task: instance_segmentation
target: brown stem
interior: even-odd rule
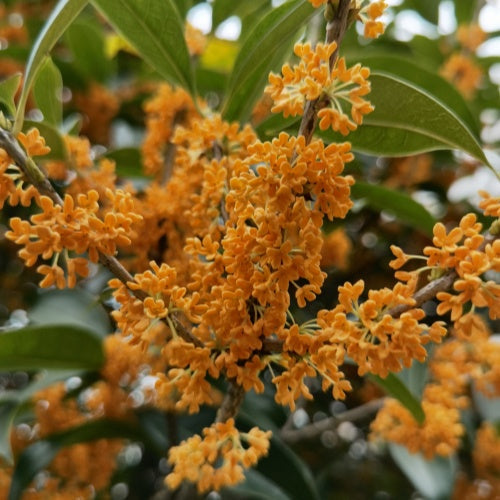
[[[18,142],[12,134],[4,129],[0,128],[0,148],[4,149],[10,157],[21,170],[28,180],[39,192],[42,195],[48,196],[55,204],[62,205],[63,201],[46,176],[31,158],[27,156],[23,149],[19,146]],[[99,260],[107,269],[123,283],[127,286],[129,282],[133,282],[134,278],[115,257],[99,252]],[[181,322],[176,316],[171,316],[177,332],[183,339],[199,347],[203,346],[202,342],[194,336]],[[141,290],[131,290],[135,297],[143,301],[148,295]]]
[[[244,399],[245,391],[243,387],[238,384],[234,378],[229,381],[229,388],[217,413],[215,422],[225,422],[230,418],[234,418],[237,414],[240,407]]]
[[[384,398],[380,398],[369,402],[355,408],[350,409],[335,416],[330,417],[298,429],[282,429],[280,435],[287,443],[292,444],[305,440],[316,439],[324,432],[328,430],[335,430],[343,422],[352,422],[362,420],[377,412],[384,405]]]

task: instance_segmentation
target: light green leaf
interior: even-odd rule
[[[23,123],[25,107],[28,96],[37,74],[41,67],[46,57],[67,28],[82,10],[88,2],[88,0],[60,0],[53,9],[46,23],[35,41],[26,65],[24,81],[21,94],[18,105],[13,132],[15,136],[21,130]]]
[[[385,187],[360,181],[357,181],[351,188],[351,192],[354,199],[363,199],[373,208],[379,211],[386,210],[392,212],[396,218],[414,228],[420,230],[429,236],[432,236],[432,230],[436,221],[432,215],[419,203],[403,192]]]
[[[47,56],[41,66],[33,86],[33,93],[37,106],[44,115],[44,121],[56,127],[60,125],[62,121],[62,103],[61,99],[63,82],[60,72],[49,56]]]
[[[446,458],[442,457],[438,457],[432,460],[427,460],[419,453],[410,453],[405,447],[393,443],[389,443],[389,450],[394,460],[412,483],[417,490],[429,500],[441,500],[445,498],[450,498],[455,481],[455,478],[458,467],[458,459],[454,456]]]
[[[391,396],[398,400],[412,415],[419,424],[423,423],[425,419],[425,415],[420,403],[398,377],[392,373],[390,373],[385,379],[375,375],[369,375],[369,378],[377,384]]]
[[[282,61],[290,46],[300,33],[300,30],[316,12],[309,2],[305,0],[292,0],[271,11],[263,17],[246,38],[237,57],[226,91],[226,98],[222,112],[223,116],[229,121],[236,120],[245,121],[248,117],[257,99],[261,96],[269,71],[277,66]]]
[[[23,124],[23,131],[25,132],[34,127],[35,127],[39,130],[40,134],[45,140],[46,143],[52,150],[46,155],[41,158],[45,159],[62,160],[67,159],[68,154],[64,140],[58,129],[46,122],[38,122],[27,120]]]
[[[368,98],[375,107],[375,111],[365,116],[362,125],[347,137],[354,150],[376,155],[401,156],[442,149],[457,149],[465,152],[491,167],[477,139],[456,113],[438,99],[410,83],[393,75],[376,72],[370,76],[372,88]],[[342,135],[327,132],[320,135],[337,141],[346,141]]]
[[[18,89],[21,78],[21,74],[17,73],[5,79],[0,82],[0,104],[4,104],[8,112],[12,116],[14,116],[16,112],[16,108],[14,98],[16,93]]]
[[[73,63],[88,79],[96,81],[103,82],[112,74],[115,61],[106,57],[104,48],[105,44],[103,34],[101,27],[94,22],[90,19],[77,19],[68,29],[65,36],[69,47],[73,54],[74,59]]]
[[[8,331],[0,334],[0,371],[21,370],[56,369],[97,369],[102,365],[104,358],[101,339],[91,330],[73,325],[46,325],[42,326],[32,326],[16,330]]]
[[[21,454],[13,474],[8,500],[20,500],[24,490],[38,472],[48,467],[60,449],[76,444],[102,439],[124,438],[137,441],[144,440],[144,435],[136,428],[122,421],[104,420],[97,420],[80,425],[57,434],[52,435],[29,446]]]
[[[194,94],[195,90],[194,78],[189,55],[184,36],[184,23],[173,0],[90,0],[100,10],[117,32],[131,44],[145,61],[165,79],[179,84]]]

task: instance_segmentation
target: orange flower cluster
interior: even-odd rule
[[[364,36],[368,38],[376,38],[385,32],[385,24],[378,20],[383,14],[388,5],[385,1],[379,0],[367,3],[368,4],[363,7],[364,0],[356,0],[356,9],[359,9],[358,15],[358,19],[364,23]]]
[[[335,131],[340,131],[344,136],[354,130],[362,123],[363,115],[371,112],[375,108],[362,97],[370,92],[370,85],[367,79],[369,75],[369,69],[358,64],[348,69],[344,57],[337,60],[331,70],[329,60],[338,47],[334,42],[326,45],[319,42],[313,50],[309,43],[295,45],[294,52],[301,60],[299,64],[292,67],[286,63],[282,68],[282,76],[271,73],[269,77],[269,84],[264,91],[272,97],[274,102],[273,113],[282,111],[285,117],[290,115],[294,116],[303,114],[306,100],[312,101],[317,99],[321,102],[322,108],[318,113],[320,130],[325,130],[331,127]],[[346,101],[350,107],[351,120],[343,109],[341,101]]]
[[[425,415],[425,422],[419,425],[408,410],[395,399],[388,398],[371,425],[371,440],[384,439],[405,446],[412,453],[420,452],[428,459],[432,459],[436,454],[442,456],[449,456],[459,448],[461,438],[464,433],[464,427],[460,422],[460,411],[455,407],[446,405],[439,401],[439,393],[437,402],[433,397],[428,398],[424,392],[422,405]]]
[[[198,116],[191,98],[185,90],[179,88],[173,89],[169,84],[161,84],[158,88],[156,95],[145,104],[144,109],[146,113],[146,132],[142,146],[143,161],[146,173],[152,175],[158,175],[160,179],[165,180],[170,172],[165,172],[168,167],[168,158],[166,158],[172,134],[176,126],[180,124],[189,124],[194,117]]]
[[[352,244],[342,227],[324,235],[324,241],[322,249],[321,266],[324,268],[336,268],[342,270],[346,270],[348,266],[348,258],[352,248]]]
[[[88,136],[92,142],[105,145],[109,143],[110,125],[112,120],[119,110],[120,103],[115,94],[103,86],[94,82],[89,87],[85,92],[75,93],[74,100],[77,109],[83,113],[84,117],[81,134]]]
[[[465,25],[459,25],[455,35],[457,40],[463,48],[473,52],[486,40],[486,34],[479,25],[475,24]]]
[[[470,56],[462,53],[454,53],[446,60],[440,71],[441,75],[455,85],[460,92],[468,99],[472,98],[474,94],[479,87],[483,72],[481,68],[474,62]]]
[[[195,483],[200,494],[212,490],[218,490],[222,487],[236,484],[244,479],[244,468],[248,468],[256,464],[261,457],[267,455],[269,448],[271,431],[265,432],[253,427],[248,433],[239,432],[235,427],[233,418],[223,423],[217,423],[203,430],[203,437],[196,435],[184,441],[179,445],[171,448],[169,454],[169,462],[174,466],[174,470],[166,477],[166,484],[174,491],[184,479]]]
[[[185,36],[186,42],[189,52],[190,56],[197,56],[202,54],[207,44],[207,40],[202,31],[196,28],[188,22],[186,22],[185,29]]]
[[[69,195],[65,196],[63,205],[56,205],[49,197],[41,196],[39,202],[42,212],[31,216],[31,223],[16,217],[10,219],[11,230],[6,233],[7,238],[24,247],[18,253],[27,266],[33,266],[41,256],[45,260],[53,259],[51,265],[41,264],[36,271],[45,276],[39,286],[48,287],[54,284],[59,288],[75,285],[77,275],[85,277],[88,273],[88,264],[86,259],[81,257],[70,257],[67,251],[82,254],[87,252],[90,260],[95,263],[99,257],[99,252],[109,255],[114,255],[118,247],[129,245],[133,223],[139,220],[140,216],[134,212],[134,203],[130,195],[119,190],[115,192],[107,189],[106,196],[110,205],[102,219],[98,216],[99,206],[99,194],[92,189],[88,194],[78,194],[76,201]],[[65,257],[66,271],[58,265],[58,260],[62,253]]]

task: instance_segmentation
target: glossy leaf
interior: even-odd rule
[[[103,156],[116,162],[116,171],[119,176],[128,178],[129,177],[146,177],[143,167],[141,153],[139,149],[130,147],[131,148],[124,148],[108,151]]]
[[[14,136],[20,131],[23,125],[25,107],[28,95],[39,71],[44,63],[45,58],[68,27],[82,10],[88,2],[88,0],[60,0],[51,13],[42,30],[35,41],[26,65],[24,81],[15,119],[14,130]]]
[[[78,19],[68,29],[65,36],[67,43],[73,54],[74,64],[87,78],[100,82],[104,82],[112,73],[114,62],[105,56],[105,43],[102,31],[103,30],[90,19]]]
[[[243,18],[256,11],[260,11],[263,6],[270,3],[269,0],[254,0],[251,2],[236,2],[233,0],[216,0],[213,4],[212,17],[212,29],[214,29],[225,20],[231,16],[236,15]]]
[[[134,427],[121,421],[99,420],[86,423],[59,433],[54,434],[27,447],[21,454],[13,474],[8,500],[19,500],[26,486],[30,483],[37,473],[46,468],[52,461],[61,448],[77,444],[102,439],[124,438],[134,440],[141,440],[144,436]]]
[[[224,491],[224,499],[227,495],[228,500],[235,499],[239,499],[243,498],[247,500],[291,500],[295,497],[288,495],[275,483],[270,480],[261,473],[253,469],[245,469],[245,482],[231,488],[226,488]]]
[[[184,23],[173,0],[90,0],[100,10],[117,32],[131,44],[145,61],[165,79],[179,84],[194,94],[195,88],[190,59],[184,36]]]
[[[17,73],[1,81],[0,82],[0,104],[4,105],[10,115],[14,116],[16,112],[16,108],[14,98],[18,90],[21,79],[21,74]]]
[[[27,131],[35,126],[39,130],[40,134],[45,140],[46,143],[52,150],[46,155],[41,158],[45,159],[66,160],[68,155],[66,146],[63,138],[59,130],[50,124],[45,122],[37,122],[29,120],[25,120],[23,126],[23,131]]]
[[[471,131],[454,111],[430,94],[408,82],[393,75],[375,72],[370,77],[372,88],[368,98],[375,107],[375,111],[365,116],[362,126],[347,136],[354,150],[376,155],[401,156],[442,149],[455,149],[464,151],[485,164],[489,165],[479,143]],[[327,132],[324,136],[337,141],[347,140],[342,135]]]
[[[380,71],[400,78],[410,83],[414,86],[425,91],[445,105],[455,113],[468,127],[473,134],[477,137],[479,136],[479,129],[478,124],[461,93],[449,82],[434,72],[428,70],[418,64],[407,58],[389,55],[381,55],[363,56],[363,54],[359,54],[353,62],[359,62],[365,66],[369,67],[372,72]]]
[[[363,199],[367,202],[369,206],[379,211],[385,210],[390,212],[399,220],[407,224],[413,228],[420,230],[429,236],[432,236],[432,230],[436,221],[432,215],[419,203],[403,192],[391,189],[386,187],[359,181],[350,188],[354,199]]]
[[[33,87],[33,93],[37,106],[43,114],[45,122],[57,128],[62,122],[62,103],[61,99],[63,82],[60,71],[53,62],[51,58],[47,57],[40,68]]]
[[[398,400],[412,415],[419,424],[423,423],[425,419],[425,415],[420,403],[398,377],[392,373],[390,373],[385,379],[375,375],[371,375],[368,377],[383,389],[392,397]]]
[[[315,13],[310,3],[305,0],[292,0],[271,11],[262,18],[244,41],[235,63],[226,91],[226,99],[222,112],[226,120],[247,120],[255,103],[262,93],[269,71],[276,67],[283,59],[288,51],[290,45],[297,37],[301,29]]]
[[[85,328],[73,325],[46,325],[42,326],[31,326],[21,329],[8,331],[0,334],[0,371],[51,369],[95,369],[100,367],[104,360],[101,339],[93,332]]]
[[[451,497],[452,492],[458,467],[458,462],[456,457],[452,456],[448,458],[438,457],[432,460],[426,460],[420,453],[410,453],[405,447],[393,443],[389,443],[389,449],[392,457],[414,486],[426,499],[433,500],[440,500]]]

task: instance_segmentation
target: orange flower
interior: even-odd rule
[[[174,490],[185,480],[196,483],[199,494],[212,490],[218,490],[225,486],[231,486],[244,480],[244,469],[255,465],[261,457],[267,455],[269,449],[271,432],[264,432],[255,427],[247,433],[241,433],[234,427],[234,418],[222,423],[215,423],[211,427],[203,429],[203,436],[196,435],[184,441],[180,445],[170,448],[168,461],[174,468],[165,480],[168,487]],[[242,440],[246,443],[248,447],[243,447]]]
[[[478,88],[482,77],[482,69],[467,55],[460,53],[453,54],[447,59],[442,67],[440,72],[442,76],[454,84],[465,97],[470,99]]]
[[[331,70],[328,62],[338,45],[334,42],[327,45],[319,43],[313,50],[309,43],[295,45],[294,52],[301,60],[299,64],[291,67],[287,64],[282,67],[282,76],[271,73],[269,77],[269,84],[265,90],[272,98],[275,104],[271,111],[276,112],[282,111],[285,117],[290,115],[294,116],[303,113],[306,100],[314,100],[319,99],[323,106],[318,113],[320,130],[325,130],[330,127],[344,135],[357,128],[362,122],[363,115],[371,112],[374,108],[363,98],[370,90],[370,85],[367,79],[369,75],[369,69],[358,64],[351,68],[347,69],[344,57],[337,60]],[[351,120],[343,111],[341,101],[347,102],[351,109]]]
[[[36,128],[32,128],[25,134],[21,131],[18,136],[18,139],[24,147],[28,156],[40,156],[48,154],[50,152],[50,148],[45,144],[45,140],[40,134],[39,130]]]

